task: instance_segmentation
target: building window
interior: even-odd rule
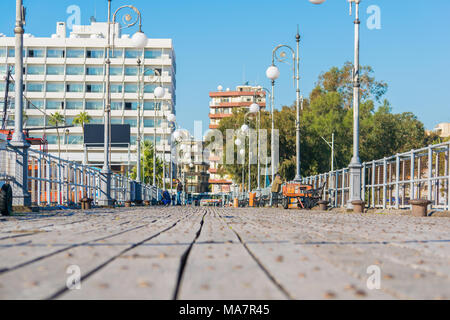
[[[65,88],[64,83],[47,83],[47,86],[46,91],[49,92],[64,92],[65,90]]]
[[[110,58],[123,58],[123,49],[112,49],[114,50],[110,50]]]
[[[66,91],[69,92],[76,92],[80,93],[84,92],[84,85],[80,83],[69,83],[67,84],[66,85]]]
[[[144,102],[144,110],[155,110],[155,102],[151,102],[148,101]]]
[[[85,54],[83,49],[68,49],[67,52],[67,58],[84,58],[84,56]]]
[[[119,84],[111,84],[110,89],[112,94],[113,93],[122,93],[123,91],[123,85]]]
[[[155,89],[156,89],[157,85],[150,84],[149,86],[148,84],[144,86],[144,93],[154,93]]]
[[[64,103],[63,101],[49,100],[46,103],[46,109],[52,109],[50,110],[60,109],[64,109]]]
[[[138,68],[136,67],[125,67],[125,75],[128,76],[136,76],[138,73]]]
[[[26,68],[27,74],[30,75],[44,75],[45,73],[45,69],[43,65],[28,65]]]
[[[8,57],[15,57],[15,48],[8,48]]]
[[[27,109],[44,109],[44,101],[42,100],[27,100]]]
[[[112,118],[111,120],[111,124],[123,124],[122,122],[122,118]]]
[[[162,69],[160,68],[152,68],[150,69],[146,69],[144,74],[146,75],[144,76],[157,76],[157,75],[161,76],[162,74]]]
[[[44,90],[44,85],[43,83],[29,82],[26,85],[26,91],[31,92],[43,92]]]
[[[83,108],[83,101],[72,101],[70,100],[66,102],[66,109],[75,110],[82,110]]]
[[[45,56],[45,50],[43,49],[28,49],[27,52],[27,57],[32,58],[41,58]]]
[[[56,135],[50,134],[46,136],[47,141],[49,145],[56,145],[58,140],[58,136]]]
[[[103,118],[94,117],[93,119],[92,117],[90,124],[103,124]]]
[[[125,58],[131,58],[135,59],[139,57],[142,57],[142,50],[136,50],[126,49],[125,52]]]
[[[125,84],[125,93],[137,93],[138,89],[138,88],[137,84]]]
[[[52,49],[48,48],[47,51],[47,57],[50,58],[64,58],[65,56],[65,51],[62,49]]]
[[[96,66],[89,66],[87,67],[86,68],[86,75],[92,75],[96,76],[103,75],[103,66],[100,67]]]
[[[123,110],[123,103],[120,101],[115,101],[111,102],[111,110]]]
[[[125,110],[137,110],[137,107],[138,103],[136,102],[125,102]]]
[[[104,50],[100,49],[87,49],[86,52],[86,57],[89,58],[104,58]]]
[[[40,117],[29,117],[26,122],[27,127],[39,127],[44,126],[44,116]]]
[[[113,76],[122,76],[123,74],[123,67],[119,66],[121,67],[113,66],[115,67],[110,67],[110,75]]]
[[[137,121],[138,120],[134,119],[125,118],[124,120],[124,124],[129,124],[131,128],[132,127],[136,127],[137,125]]]
[[[66,74],[69,75],[84,75],[85,71],[84,66],[67,66],[66,69]]]
[[[7,52],[6,49],[2,48],[0,48],[0,57],[6,57],[7,56]]]
[[[99,93],[103,92],[103,84],[87,84],[86,87],[86,92],[95,93]]]
[[[145,58],[148,59],[157,59],[161,58],[162,52],[161,50],[145,50]]]
[[[76,145],[83,144],[83,136],[81,135],[74,135],[70,134],[67,138],[68,138],[68,144],[72,145]]]
[[[86,101],[86,110],[102,110],[103,108],[103,101]]]
[[[47,75],[64,75],[64,66],[54,66],[48,65],[47,68]]]

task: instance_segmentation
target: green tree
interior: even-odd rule
[[[301,112],[301,176],[307,176],[320,173],[329,172],[331,165],[331,150],[321,137],[330,140],[333,133],[335,134],[335,168],[347,167],[353,154],[353,92],[352,73],[353,67],[352,63],[347,63],[341,68],[334,67],[320,75],[316,86],[304,103],[304,108]],[[361,76],[360,129],[360,157],[363,162],[381,158],[423,146],[436,139],[427,135],[423,125],[414,114],[407,112],[399,114],[394,114],[388,101],[382,99],[388,88],[386,83],[376,80],[371,67],[362,67]],[[280,111],[275,110],[274,114],[275,128],[279,129],[280,172],[285,179],[290,180],[295,177],[295,129],[296,109],[294,104],[290,106],[284,106]],[[245,110],[234,112],[232,117],[223,119],[220,123],[219,129],[224,134],[224,145],[226,129],[236,129],[243,125]],[[242,173],[242,167],[235,165],[222,165],[222,174],[229,173],[235,181],[240,182]],[[270,139],[271,115],[267,112],[262,112],[261,121],[261,129],[268,129],[268,149],[270,149]]]
[[[142,182],[151,184],[153,181],[153,157],[155,150],[152,142],[146,140],[141,142],[141,146],[142,150],[141,155],[141,170],[143,177]],[[160,158],[156,157],[156,180],[157,182],[160,178],[162,182],[163,168],[163,163]],[[131,176],[132,180],[137,178],[137,166],[135,166],[132,171]]]
[[[58,157],[61,157],[60,142],[59,124],[64,124],[65,120],[64,116],[59,112],[54,112],[56,113],[51,114],[48,121],[50,125],[54,126],[56,127],[58,143]]]
[[[74,119],[72,123],[75,125],[81,126],[83,135],[84,138],[84,126],[85,124],[89,124],[91,122],[92,118],[87,112],[80,112]],[[87,164],[88,160],[87,162],[88,157],[86,148],[84,148],[84,164]]]

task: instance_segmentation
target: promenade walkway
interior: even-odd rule
[[[0,217],[0,299],[434,299],[450,299],[450,219],[446,217],[417,218],[398,214],[359,214],[275,209],[187,208],[136,207],[115,209],[95,209],[88,211],[68,211]],[[67,287],[77,270],[81,273],[81,286],[79,290],[71,290]],[[371,290],[367,286],[368,279],[370,284],[380,284],[380,288]]]

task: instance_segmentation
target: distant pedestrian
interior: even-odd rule
[[[180,180],[178,179],[176,180],[177,184],[177,201],[176,205],[181,205],[181,195],[183,191],[183,186]]]
[[[272,206],[275,204],[276,207],[278,207],[278,200],[279,194],[281,190],[281,186],[283,183],[281,176],[278,172],[275,176],[274,180],[272,183],[271,191],[272,195]]]

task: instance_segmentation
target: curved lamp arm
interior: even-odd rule
[[[281,63],[285,63],[288,64],[287,60],[287,56],[285,52],[281,52],[280,56],[278,55],[278,51],[283,48],[289,49],[292,53],[293,67],[293,77],[294,85],[295,87],[296,71],[296,54],[294,49],[288,45],[287,45],[282,44],[275,47],[272,53],[272,66],[275,66],[275,60],[276,60]]]

